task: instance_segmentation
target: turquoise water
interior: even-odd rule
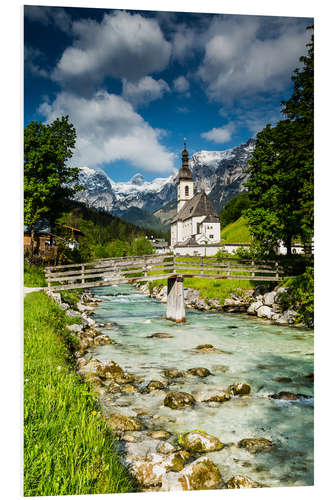
[[[128,372],[141,379],[142,384],[155,380],[165,380],[162,371],[169,368],[184,370],[195,367],[207,367],[213,374],[205,378],[187,377],[175,381],[168,389],[192,393],[204,389],[226,389],[230,383],[243,382],[250,384],[252,390],[250,396],[235,398],[222,404],[197,403],[195,407],[182,410],[173,410],[163,406],[165,391],[155,391],[149,394],[129,393],[113,396],[107,401],[111,407],[127,415],[144,415],[144,421],[151,428],[162,428],[176,434],[193,429],[201,429],[216,436],[228,446],[217,452],[210,453],[209,457],[218,465],[223,477],[227,479],[236,474],[244,474],[267,486],[313,485],[313,398],[299,401],[281,401],[268,398],[269,394],[286,391],[313,396],[313,383],[305,376],[313,372],[313,330],[275,326],[246,316],[223,313],[209,313],[186,311],[186,324],[176,324],[164,319],[166,305],[144,295],[127,285],[96,288],[94,294],[103,299],[95,310],[94,320],[103,323],[112,322],[114,326],[102,329],[118,344],[97,347],[86,356],[104,360],[112,359]],[[254,455],[236,446],[239,440],[252,437],[266,437],[275,444],[274,450]],[[198,353],[192,350],[199,344],[211,344],[224,353]],[[172,339],[146,338],[156,332],[172,334]],[[275,379],[287,376],[292,381],[280,382]]]

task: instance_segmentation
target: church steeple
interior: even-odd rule
[[[182,152],[182,165],[179,172],[178,184],[177,197],[177,212],[181,211],[180,210],[188,200],[192,199],[193,195],[193,184],[192,173],[189,167],[188,162],[188,152],[186,148],[186,138],[184,138],[184,149]]]

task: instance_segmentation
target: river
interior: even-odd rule
[[[195,429],[201,429],[215,436],[228,445],[220,451],[209,453],[209,457],[216,463],[224,479],[236,474],[244,474],[267,487],[313,485],[313,398],[290,401],[271,399],[268,395],[282,391],[287,391],[313,396],[313,382],[308,375],[313,373],[313,331],[309,329],[281,327],[248,316],[223,313],[186,311],[186,324],[177,324],[164,319],[166,305],[144,295],[127,285],[95,288],[94,295],[104,300],[95,308],[94,319],[100,323],[112,322],[114,326],[104,328],[103,332],[115,340],[116,344],[96,347],[85,356],[102,360],[113,360],[144,383],[153,380],[166,380],[162,373],[164,369],[175,368],[184,370],[195,367],[207,367],[213,374],[205,378],[191,377],[176,379],[169,389],[189,393],[208,388],[226,389],[228,385],[237,382],[245,382],[251,385],[251,396],[233,398],[224,403],[197,403],[194,408],[175,410],[163,406],[165,391],[156,391],[146,394],[132,392],[115,395],[108,403],[116,410],[128,416],[146,415],[146,424],[152,428],[167,430],[175,435]],[[268,452],[253,454],[236,446],[241,438],[262,437],[272,440],[275,448]],[[192,349],[201,344],[211,344],[224,353],[201,353]],[[173,338],[148,338],[158,332],[171,334]]]

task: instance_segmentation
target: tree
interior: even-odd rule
[[[281,239],[286,246],[288,255],[291,255],[291,243],[294,238],[300,237],[303,243],[308,243],[313,234],[313,35],[308,46],[308,55],[300,58],[304,68],[296,70],[292,78],[294,85],[294,91],[289,100],[281,103],[284,107],[282,111],[287,119],[279,121],[275,128],[268,124],[257,136],[257,141],[253,156],[249,163],[249,170],[250,176],[247,186],[249,190],[249,208],[246,212],[251,233],[266,253],[271,252]]]
[[[136,239],[131,243],[131,245],[129,251],[129,255],[136,256],[153,254],[155,250],[153,246],[149,240],[145,237],[141,237]]]
[[[61,211],[65,200],[74,194],[80,187],[74,184],[78,179],[79,169],[70,167],[67,162],[72,156],[75,145],[76,134],[74,126],[69,121],[69,116],[64,116],[50,124],[32,121],[24,130],[24,221],[32,226],[32,241],[34,237],[34,227],[37,220],[42,217],[48,217],[52,223]]]

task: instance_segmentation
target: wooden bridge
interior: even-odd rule
[[[280,281],[284,279],[281,275],[281,270],[277,261],[262,261],[246,259],[207,257],[186,257],[170,255],[149,255],[145,256],[98,259],[91,262],[79,264],[70,264],[46,267],[45,274],[49,289],[53,291],[104,286],[125,283],[145,282],[163,279],[168,279],[167,310],[166,318],[179,322],[185,321],[185,312],[183,286],[184,278],[226,279],[239,280],[270,281]]]

